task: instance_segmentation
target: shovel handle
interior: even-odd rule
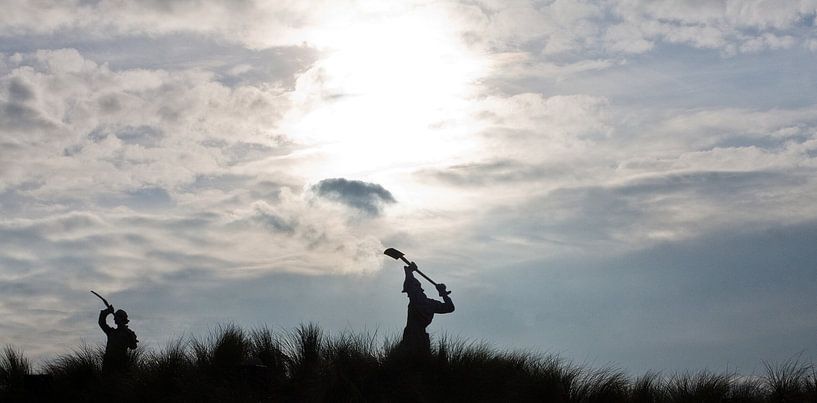
[[[431,283],[436,287],[437,285],[437,283],[435,282],[418,269],[415,269],[416,272]],[[401,256],[400,258],[407,264],[405,265],[410,265],[411,263],[406,258]]]
[[[107,300],[99,294],[92,290],[90,292],[92,293],[100,299],[101,299],[107,308],[113,308],[111,304],[109,304]]]

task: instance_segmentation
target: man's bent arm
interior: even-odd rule
[[[450,313],[454,311],[455,309],[453,302],[449,296],[447,295],[443,295],[442,297],[444,302],[437,307],[439,309],[435,312],[438,313],[442,313],[440,314]]]
[[[429,303],[431,306],[435,314],[444,314],[454,312],[455,308],[451,299],[448,295],[444,295],[446,296],[442,296],[443,302],[436,300],[432,299],[428,299]]]
[[[106,319],[108,315],[110,312],[106,309],[107,310],[102,310],[99,315],[98,323],[101,329],[107,334],[111,331],[112,331],[112,328],[107,324]]]

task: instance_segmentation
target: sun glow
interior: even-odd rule
[[[320,155],[308,169],[310,178],[318,179],[329,176],[365,176],[391,169],[408,169],[426,164],[453,159],[471,146],[468,138],[473,128],[469,126],[467,103],[474,91],[474,84],[485,68],[479,57],[466,49],[455,30],[441,13],[415,11],[398,15],[361,18],[340,28],[328,30],[320,40],[326,56],[299,78],[294,99],[301,107],[288,116],[284,131],[304,144],[308,144],[310,152]]]

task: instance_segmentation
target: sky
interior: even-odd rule
[[[381,254],[387,246],[400,249],[434,280],[448,284],[457,310],[433,321],[429,333],[488,343],[497,348],[556,355],[578,364],[615,367],[631,373],[708,370],[758,373],[766,362],[817,359],[817,15],[817,0],[742,1],[660,0],[583,1],[469,0],[377,1],[53,0],[5,0],[0,26],[0,342],[17,346],[39,362],[87,343],[105,342],[95,322],[101,303],[87,291],[95,290],[126,311],[142,344],[157,350],[176,337],[204,335],[221,322],[286,330],[314,321],[332,334],[350,331],[396,337],[406,323],[401,264]]]

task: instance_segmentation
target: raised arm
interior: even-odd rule
[[[100,311],[98,322],[101,329],[108,335],[113,329],[107,324],[107,316],[113,312],[113,308],[109,306],[107,309]]]

